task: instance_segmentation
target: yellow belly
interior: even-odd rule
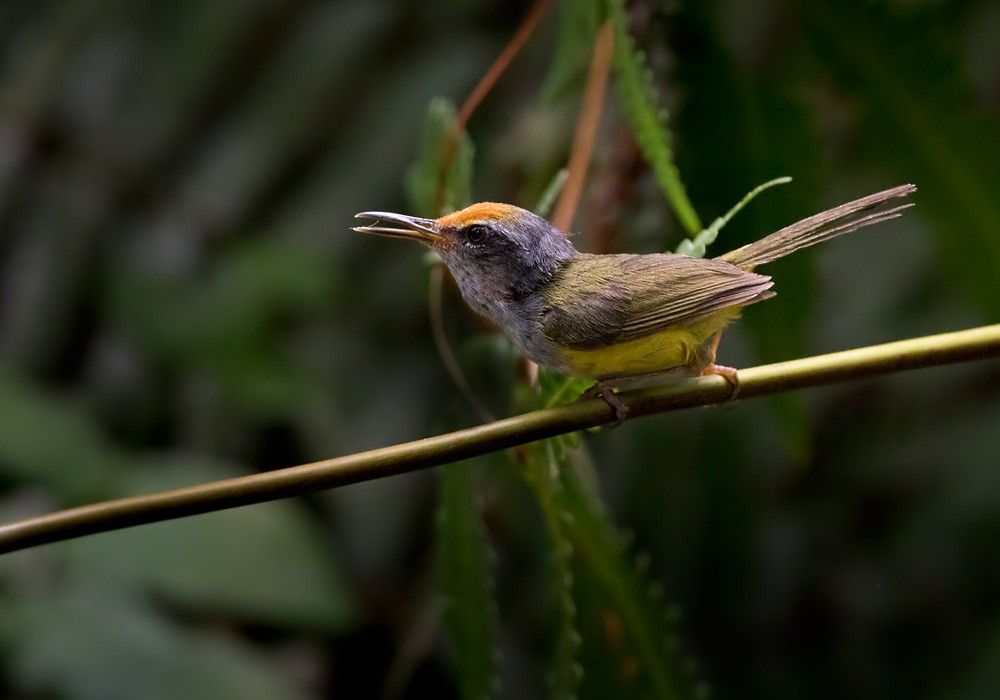
[[[597,379],[624,377],[662,371],[687,366],[698,368],[698,349],[738,316],[740,311],[739,307],[729,307],[690,323],[665,329],[648,336],[596,349],[578,350],[566,348],[559,348],[564,371],[581,376]]]

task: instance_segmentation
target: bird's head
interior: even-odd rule
[[[389,237],[416,240],[430,247],[440,254],[459,284],[466,299],[482,310],[483,304],[495,300],[523,298],[548,279],[563,261],[574,256],[576,252],[566,235],[543,218],[513,205],[483,202],[436,219],[427,219],[387,212],[372,211],[359,213],[356,217],[376,220],[374,225],[355,227],[356,231]]]

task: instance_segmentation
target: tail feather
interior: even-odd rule
[[[783,257],[797,250],[813,245],[867,226],[898,217],[903,210],[910,207],[912,203],[892,205],[895,198],[905,196],[917,190],[914,185],[907,184],[864,197],[841,205],[799,221],[759,240],[723,255],[718,258],[743,269],[748,270]]]

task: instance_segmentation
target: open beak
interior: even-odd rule
[[[356,214],[354,218],[367,218],[376,220],[374,225],[354,227],[355,231],[393,238],[399,238],[418,241],[428,245],[433,245],[441,238],[435,220],[415,217],[388,212],[370,211]],[[402,225],[401,227],[387,226],[382,225],[383,222]]]

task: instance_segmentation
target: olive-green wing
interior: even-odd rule
[[[722,308],[746,305],[771,296],[768,290],[773,284],[770,277],[744,271],[724,261],[669,254],[634,255],[591,255],[581,254],[566,262],[544,290],[545,305],[540,319],[546,337],[562,346],[577,349],[591,349],[640,338],[668,328],[698,319]]]

